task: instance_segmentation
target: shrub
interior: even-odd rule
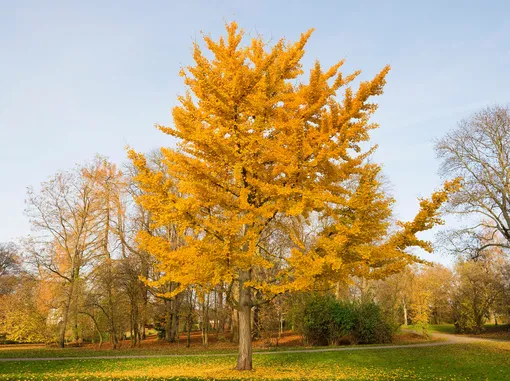
[[[372,302],[366,302],[364,303],[356,303],[355,307],[357,318],[353,333],[358,343],[368,344],[373,343],[384,343],[391,342],[394,330],[391,325],[384,318],[378,305]]]
[[[304,335],[307,342],[313,345],[328,345],[331,341],[333,333],[332,324],[333,326],[332,315],[334,307],[334,301],[332,297],[328,296],[320,296],[318,295],[313,297],[305,304],[303,322]]]
[[[358,319],[354,303],[346,301],[342,301],[340,302],[333,300],[331,314],[332,323],[329,344],[339,344],[343,338],[350,335],[355,338],[355,334],[354,334]],[[347,340],[350,342],[353,340]]]
[[[338,344],[348,337],[346,341],[366,344],[391,342],[394,331],[393,325],[386,321],[379,306],[372,302],[337,301],[330,295],[311,294],[304,298],[295,305],[290,315],[294,329],[302,333],[307,343],[314,345],[325,345]]]

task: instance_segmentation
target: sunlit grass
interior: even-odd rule
[[[430,332],[431,333],[436,332],[441,333],[454,334],[455,332],[455,326],[452,324],[441,324],[435,325],[431,324],[426,326],[426,331]],[[408,325],[407,327],[403,326],[400,328],[412,330],[419,332],[421,332],[423,328],[422,326],[412,325]]]
[[[55,347],[46,347],[43,345],[10,345],[0,346],[0,358],[43,358],[66,357],[133,356],[190,355],[219,354],[225,354],[234,353],[238,350],[236,344],[229,343],[220,343],[220,345],[211,345],[206,348],[201,345],[192,345],[189,349],[183,344],[177,345],[164,342],[156,342],[156,345],[139,348],[133,348],[126,346],[116,350],[106,349],[99,349],[95,346],[91,346],[75,348],[72,347],[63,349]],[[433,341],[440,341],[443,339],[435,339],[427,338],[414,334],[403,333],[395,335],[393,344],[386,345],[397,345],[418,344]],[[290,351],[299,350],[319,350],[332,347],[309,347],[301,345],[290,345],[292,346],[266,347],[255,347],[254,352]],[[363,347],[380,346],[378,343],[371,345],[363,345]]]
[[[504,380],[510,373],[510,343],[485,343],[481,344],[459,344],[436,347],[335,352],[254,355],[254,371],[241,373],[234,370],[235,356],[131,359],[73,360],[10,362],[0,362],[0,380],[62,380],[137,379],[261,379],[282,380],[286,379],[389,380],[415,379],[426,380]]]

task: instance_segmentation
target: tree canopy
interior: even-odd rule
[[[173,110],[173,127],[157,126],[161,131],[180,140],[176,149],[161,148],[165,169],[152,171],[143,155],[130,150],[129,155],[138,171],[136,178],[142,193],[136,200],[151,213],[154,227],[173,225],[178,229],[179,241],[141,230],[138,236],[139,247],[157,257],[163,276],[151,284],[175,282],[179,285],[169,296],[176,294],[193,283],[207,290],[219,284],[229,284],[230,299],[239,311],[240,347],[237,369],[251,369],[250,313],[252,307],[265,298],[291,290],[308,290],[320,283],[324,286],[347,279],[349,275],[382,277],[398,271],[419,258],[406,251],[414,245],[431,251],[429,243],[417,238],[415,234],[440,223],[439,210],[449,193],[458,189],[458,180],[446,183],[444,189],[421,201],[418,215],[410,222],[398,222],[398,229],[392,229],[392,199],[383,190],[379,173],[382,168],[368,160],[376,147],[366,148],[370,131],[378,126],[369,119],[378,107],[370,99],[381,94],[390,68],[386,66],[372,80],[362,81],[353,89],[359,71],[346,75],[341,72],[343,60],[325,70],[317,60],[304,82],[301,59],[313,30],[303,33],[295,44],[282,39],[270,47],[261,37],[252,38],[250,44],[242,47],[243,33],[234,22],[226,25],[227,35],[216,41],[204,35],[207,53],[196,43],[193,49],[194,65],[181,70],[187,90]],[[286,250],[274,252],[270,242],[284,235],[289,243]],[[298,230],[294,221],[300,221]]]

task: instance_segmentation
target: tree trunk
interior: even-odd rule
[[[279,312],[279,324],[278,339],[281,338],[283,331],[283,315],[281,309]]]
[[[129,332],[131,344],[131,347],[134,347],[135,345],[134,337],[134,333],[133,320],[134,322],[133,312],[131,308],[130,311],[130,321]]]
[[[86,315],[90,317],[96,330],[99,337],[99,345],[98,349],[100,349],[102,346],[103,341],[103,337],[97,321],[92,313],[81,311],[78,313]]]
[[[115,323],[113,315],[113,311],[112,310],[112,314],[110,317],[110,323],[111,341],[113,349],[117,349],[119,343],[119,339],[118,339],[116,330]]]
[[[78,321],[77,302],[78,301],[75,301],[74,306],[72,310],[72,342],[77,343],[79,342],[79,336]]]
[[[251,325],[251,311],[252,305],[251,294],[251,290],[244,286],[244,282],[250,281],[251,275],[251,271],[241,271],[239,279],[239,303],[238,307],[239,315],[239,346],[237,364],[236,370],[252,370],[252,348]]]
[[[170,335],[170,342],[174,342],[174,343],[178,341],[179,329],[179,319],[178,314],[175,310],[172,314],[172,325]]]
[[[219,336],[219,324],[218,305],[218,291],[216,290],[212,292],[214,292],[214,327],[213,327],[216,333],[216,337],[218,340]]]
[[[208,345],[209,322],[209,296],[208,294],[205,298],[204,296],[204,301],[202,307],[202,341],[203,345],[207,347]]]
[[[170,338],[170,342],[177,342],[178,340],[179,322],[179,314],[181,298],[183,296],[179,295],[176,295],[173,299],[171,304],[172,306],[171,311],[172,309],[171,316]]]
[[[335,296],[336,300],[340,300],[341,298],[341,286],[340,282],[337,282],[335,286]]]
[[[239,341],[239,313],[238,309],[232,309],[231,324],[231,331],[232,335],[231,340],[232,343],[238,343]]]
[[[60,348],[64,348],[65,346],[65,336],[68,322],[69,314],[74,288],[74,275],[70,283],[70,287],[68,296],[67,301],[64,305],[64,313],[62,323],[60,329],[59,335],[59,339],[58,343]]]
[[[133,319],[133,329],[134,341],[134,345],[136,346],[140,344],[139,324],[139,314],[138,307],[136,304],[135,307]]]
[[[260,309],[257,305],[253,310],[253,322],[252,333],[252,337],[255,341],[261,337],[260,320]]]
[[[60,348],[64,348],[65,346],[65,335],[67,326],[68,316],[68,308],[67,306],[64,312],[64,316],[61,325],[59,335],[59,346]]]
[[[191,343],[191,338],[192,320],[192,315],[190,312],[187,317],[187,338],[186,347],[189,348]]]
[[[145,328],[147,324],[147,313],[148,305],[149,293],[149,289],[147,286],[143,285],[143,306],[141,324],[141,340],[145,340],[146,338],[146,333]]]
[[[224,296],[223,292],[220,291],[218,294],[218,305],[217,309],[218,321],[218,325],[217,329],[219,334],[223,335],[225,331],[225,316],[223,304],[223,300]]]
[[[403,305],[404,321],[404,326],[408,326],[408,321],[407,306],[405,300],[403,300]]]
[[[103,342],[103,337],[101,332],[97,326],[96,325],[96,329],[99,336],[99,344],[98,349],[101,349]]]
[[[165,299],[165,308],[166,312],[165,317],[165,339],[167,342],[171,342],[172,321],[172,315],[171,300]]]

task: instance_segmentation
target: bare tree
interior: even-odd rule
[[[502,267],[508,264],[504,254],[500,250],[494,249],[492,250],[487,250],[475,261],[471,260],[465,261],[461,260],[455,265],[456,279],[456,285],[453,296],[454,302],[453,307],[456,330],[463,333],[468,332],[480,333],[484,330],[484,325],[497,303],[504,295],[505,290],[504,283],[505,281]]]
[[[126,185],[122,172],[116,166],[105,158],[97,155],[93,162],[82,169],[82,176],[93,184],[93,191],[96,202],[97,216],[98,252],[100,256],[98,265],[93,270],[96,289],[100,295],[96,301],[97,306],[105,315],[108,321],[111,344],[115,350],[119,344],[119,324],[120,316],[118,303],[121,298],[119,286],[120,282],[120,274],[118,270],[118,260],[121,256],[123,245],[116,234],[119,230],[118,225],[122,223],[123,216],[125,212],[124,194],[126,189]]]
[[[0,296],[4,295],[9,294],[13,291],[18,281],[17,279],[21,269],[19,265],[18,251],[16,246],[12,243],[0,243]]]
[[[8,275],[10,273],[16,271],[18,267],[17,252],[16,246],[12,243],[0,243],[0,276]]]
[[[93,191],[93,182],[82,175],[79,169],[74,172],[59,172],[48,181],[43,183],[39,191],[29,189],[27,201],[27,213],[30,217],[34,234],[28,242],[27,249],[38,267],[62,282],[65,286],[65,294],[61,303],[61,318],[60,322],[59,345],[63,348],[71,310],[75,312],[73,316],[77,327],[78,309],[76,303],[77,297],[83,284],[84,272],[94,258],[97,249],[99,245],[97,230],[98,226],[98,220],[95,195]]]
[[[436,143],[437,156],[442,160],[441,173],[445,178],[458,177],[463,177],[463,187],[461,191],[453,195],[449,203],[449,211],[460,216],[475,216],[477,222],[473,224],[443,235],[443,239],[454,252],[470,257],[478,257],[483,250],[490,247],[510,248],[510,107],[494,106],[485,108],[459,123],[457,129],[449,133]]]

